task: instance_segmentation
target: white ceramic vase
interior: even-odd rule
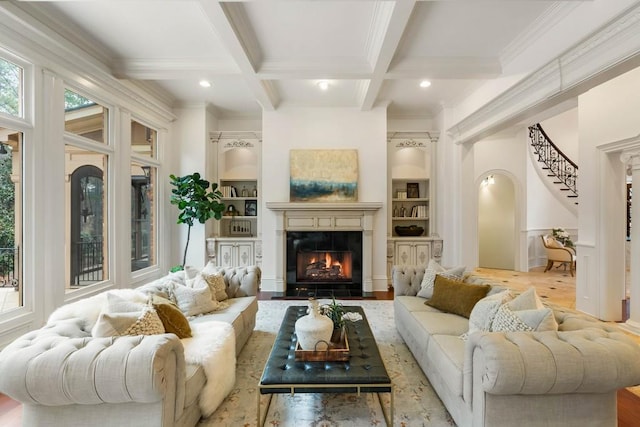
[[[317,300],[313,298],[309,298],[309,313],[299,318],[295,324],[295,331],[302,350],[327,350],[333,331],[333,321],[324,315],[320,314]]]

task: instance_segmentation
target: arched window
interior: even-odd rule
[[[104,259],[103,255],[104,217],[103,219],[104,205],[103,171],[94,165],[85,165],[77,168],[71,175],[71,202],[70,217],[71,245],[70,286],[80,286],[92,284],[103,280]]]

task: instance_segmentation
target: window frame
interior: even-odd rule
[[[160,216],[161,212],[159,208],[161,193],[159,189],[161,185],[159,178],[161,175],[161,164],[158,153],[160,152],[159,148],[161,144],[161,131],[158,126],[153,125],[144,120],[139,117],[133,115],[130,117],[129,130],[131,127],[131,123],[136,122],[141,125],[151,129],[156,132],[155,150],[156,154],[154,157],[136,155],[130,144],[129,151],[129,168],[134,163],[155,168],[156,172],[156,185],[153,186],[153,192],[154,202],[152,207],[155,220],[155,224],[151,225],[153,232],[155,256],[155,263],[144,268],[133,271],[129,267],[129,271],[133,282],[159,269],[161,264],[160,239],[159,229],[161,222]],[[127,179],[131,184],[131,174]],[[132,230],[129,230],[129,239],[131,236]],[[131,206],[128,210],[131,211]]]
[[[64,115],[64,98],[60,100],[63,114],[63,123],[61,124],[63,131],[62,149],[64,154],[68,145],[74,147],[106,156],[107,169],[103,172],[108,176],[103,181],[106,191],[104,214],[107,223],[105,229],[105,239],[107,247],[105,251],[107,279],[72,290],[68,290],[65,283],[62,290],[64,294],[64,301],[69,302],[82,298],[86,295],[105,289],[113,287],[115,280],[115,241],[116,231],[115,226],[116,184],[117,156],[115,134],[115,123],[118,122],[114,118],[118,111],[118,108],[95,95],[88,93],[65,80],[63,84],[64,91],[70,90],[99,104],[108,110],[108,119],[104,127],[108,135],[104,142],[96,141],[65,130]],[[65,265],[70,262],[65,253]],[[65,176],[69,172],[65,166]],[[68,202],[65,197],[65,204]]]

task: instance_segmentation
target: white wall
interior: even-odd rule
[[[526,200],[523,196],[526,189],[526,178],[525,167],[527,152],[527,133],[525,129],[521,129],[518,133],[504,134],[482,140],[472,145],[467,146],[468,153],[463,157],[462,174],[462,196],[461,209],[463,242],[459,245],[462,253],[462,263],[469,269],[477,267],[479,258],[478,233],[478,197],[481,181],[489,174],[500,174],[508,176],[513,181],[515,196],[516,217],[514,221],[514,234],[521,234],[523,226],[526,222]],[[528,266],[521,256],[525,251],[524,242],[514,248],[516,263],[516,270],[527,270]]]
[[[262,290],[283,292],[275,286],[275,251],[281,251],[285,249],[275,247],[275,215],[264,206],[266,202],[289,202],[289,153],[291,149],[357,149],[359,158],[359,175],[358,194],[360,202],[381,202],[385,205],[375,214],[373,242],[373,291],[387,290],[386,267],[386,215],[387,175],[386,108],[378,108],[368,111],[346,108],[297,108],[282,106],[277,111],[263,111],[262,182],[261,184],[265,197],[261,199],[263,263]]]
[[[207,177],[208,134],[207,129],[209,119],[204,106],[194,106],[174,110],[177,117],[172,134],[173,139],[170,143],[174,157],[172,161],[173,170],[168,171],[167,178],[172,173],[178,176],[199,172],[203,177]],[[206,259],[206,241],[207,231],[205,226],[196,221],[192,227],[187,255],[186,264],[198,267],[203,267]],[[172,247],[172,255],[170,261],[170,266],[181,265],[187,236],[188,226],[184,224],[176,225],[178,210],[175,205],[170,205],[168,217],[173,224],[174,237]],[[170,198],[170,192],[173,187],[169,186],[168,192]]]
[[[543,121],[540,123],[546,134],[561,151],[570,159],[576,163],[579,155],[578,120],[578,108],[573,108],[569,110]]]
[[[478,196],[478,215],[479,267],[512,270],[516,268],[515,249],[517,233],[515,227],[516,216],[515,195],[515,189],[510,177],[499,173],[491,174],[493,179],[491,183],[481,184]]]
[[[580,237],[577,246],[576,308],[606,320],[621,320],[621,301],[624,297],[625,197],[624,167],[614,146],[616,142],[636,137],[640,134],[640,121],[637,116],[640,109],[640,97],[629,95],[640,93],[640,69],[635,69],[595,88],[579,97],[580,179],[578,185],[580,195],[579,216]]]

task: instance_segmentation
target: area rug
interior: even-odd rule
[[[343,301],[344,305],[359,305],[363,307],[379,347],[383,359],[395,388],[394,426],[407,427],[438,426],[456,426],[395,328],[392,301],[365,301]],[[257,425],[257,385],[286,309],[289,305],[305,305],[304,301],[260,301],[256,328],[238,358],[236,383],[232,392],[212,415],[199,423],[200,427],[248,427]],[[363,392],[360,396],[353,394],[274,394],[264,426],[275,427],[344,427],[385,426],[385,421],[377,395]],[[389,394],[380,394],[387,409],[389,404]],[[261,395],[261,405],[264,411],[269,398]]]

